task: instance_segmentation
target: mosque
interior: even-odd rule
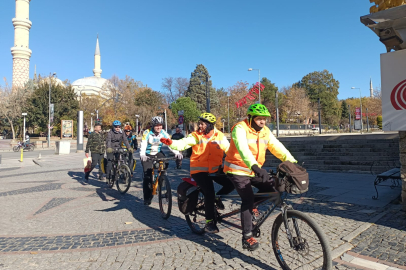
[[[29,10],[30,0],[16,0],[16,9],[15,16],[12,20],[14,28],[14,47],[11,48],[11,52],[13,59],[13,74],[12,83],[13,87],[24,87],[29,80],[29,69],[30,59],[32,52],[29,48],[29,33],[32,23],[29,19]],[[101,77],[102,70],[101,67],[101,57],[98,37],[97,36],[96,44],[96,48],[94,56],[94,67],[93,72],[94,76],[82,78],[74,81],[72,84],[73,89],[78,96],[82,94],[91,95],[99,95],[104,98],[109,94],[103,87],[103,86],[110,81]],[[52,83],[63,84],[61,80],[57,78],[52,78]],[[45,77],[38,83],[49,81],[49,77]],[[37,80],[35,71],[34,81],[38,81]]]

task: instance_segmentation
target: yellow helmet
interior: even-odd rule
[[[208,122],[214,124],[216,122],[216,118],[213,114],[209,113],[202,113],[199,118],[200,119]]]

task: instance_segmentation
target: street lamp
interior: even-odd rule
[[[226,120],[224,118],[222,119],[223,125],[223,134],[224,132],[224,124]]]
[[[210,91],[208,87],[209,80],[209,76],[210,75],[206,74],[206,110],[209,114],[210,112]]]
[[[24,120],[23,133],[23,141],[25,141],[26,126],[26,118],[25,118],[27,115],[27,113],[22,113],[22,116],[24,116]]]
[[[258,70],[258,88],[259,92],[258,94],[259,96],[258,95],[259,100],[258,102],[260,105],[261,101],[261,96],[260,81],[260,69],[255,69],[249,68],[248,71],[257,70]]]
[[[351,109],[350,105],[348,105],[349,113],[349,132],[351,133],[352,132],[351,121]]]
[[[366,108],[366,112],[367,122],[367,132],[369,132],[369,121],[368,112],[368,108]]]
[[[51,78],[57,75],[56,74],[55,71],[51,76],[51,74],[50,72],[49,79],[49,104],[48,109],[49,113],[48,126],[48,148],[50,148],[50,131],[51,119],[50,121],[51,115],[50,107],[51,101],[51,86],[52,82]]]
[[[361,133],[362,135],[363,128],[362,113],[362,101],[361,94],[361,90],[360,88],[352,87],[350,88],[353,89],[359,89],[360,93],[360,110],[361,116],[360,114],[361,120]]]

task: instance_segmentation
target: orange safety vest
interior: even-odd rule
[[[246,132],[246,136],[249,148],[251,152],[256,159],[260,168],[264,164],[267,147],[269,140],[270,134],[270,130],[266,127],[262,128],[260,132],[256,132],[253,128],[249,126],[247,120],[235,124],[232,128],[231,133],[236,125],[240,125],[244,128]],[[248,175],[253,176],[254,172],[249,168],[247,167],[237,149],[233,139],[231,139],[230,147],[227,154],[224,164],[224,171],[231,173]]]
[[[192,134],[196,139],[199,142],[191,148],[193,152],[190,159],[190,173],[195,174],[200,172],[204,172],[213,173],[217,171],[222,164],[222,160],[224,155],[224,151],[226,146],[222,143],[224,135],[220,130],[214,129],[214,133],[210,139],[205,138],[202,133],[194,132]]]

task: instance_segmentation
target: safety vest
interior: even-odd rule
[[[266,126],[262,128],[260,132],[256,132],[253,128],[249,126],[247,120],[235,124],[232,128],[231,133],[236,125],[240,125],[244,128],[246,132],[246,136],[249,148],[251,152],[256,159],[261,168],[265,161],[266,151],[270,136],[270,130]],[[224,164],[224,171],[234,174],[242,175],[246,175],[253,176],[254,172],[245,164],[235,144],[233,139],[231,139],[230,147],[227,154]]]
[[[226,147],[224,143],[222,143],[225,138],[224,134],[220,131],[214,128],[214,133],[211,138],[207,139],[202,133],[194,132],[192,134],[196,139],[198,143],[191,148],[193,152],[190,159],[190,173],[195,174],[200,172],[204,172],[213,173],[217,171],[222,164],[222,161]]]

